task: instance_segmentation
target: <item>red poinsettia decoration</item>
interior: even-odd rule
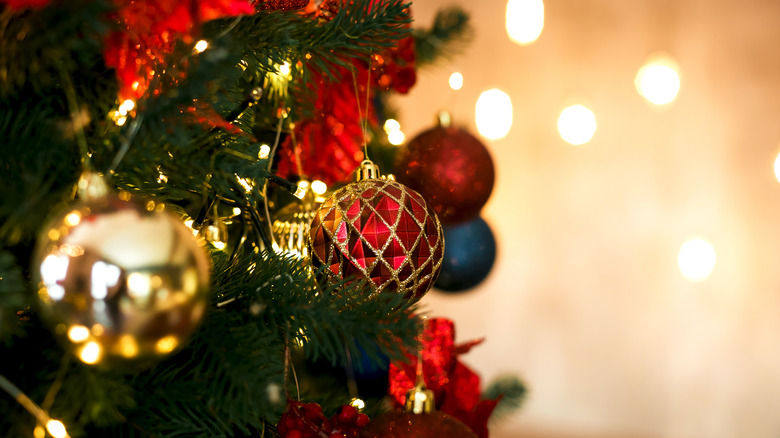
[[[347,181],[363,158],[364,133],[361,124],[366,118],[370,124],[377,124],[373,104],[373,98],[377,90],[394,91],[405,95],[416,82],[414,41],[411,36],[399,40],[396,45],[380,53],[373,54],[369,60],[355,60],[352,69],[340,68],[330,80],[316,73],[313,82],[316,94],[315,116],[295,124],[295,145],[289,137],[281,149],[278,173],[287,178],[301,173],[309,179],[318,179],[330,184]],[[327,21],[335,17],[349,0],[324,0],[316,9],[311,6],[305,11],[318,20]],[[400,0],[372,0],[365,6],[369,9],[379,2],[396,2]]]
[[[51,0],[0,0],[0,4],[6,4],[10,9],[15,10],[28,8],[35,9],[41,8],[47,6]]]
[[[116,69],[120,86],[119,99],[138,98],[145,93],[154,74],[155,66],[163,62],[177,40],[191,42],[201,23],[218,18],[243,14],[252,14],[254,10],[248,0],[113,0],[117,10],[114,17],[121,29],[107,34],[104,46],[104,56],[106,65]]]
[[[456,418],[468,426],[481,438],[488,437],[487,422],[489,417],[499,400],[480,400],[481,393],[479,376],[469,368],[458,360],[458,356],[466,352],[483,341],[479,340],[457,346],[454,343],[454,322],[444,318],[434,318],[427,321],[422,340],[422,355],[423,359],[422,372],[426,387],[433,391],[437,409]],[[389,370],[389,395],[399,407],[403,405],[407,392],[413,388],[417,380],[417,356],[407,353],[407,363],[391,363]]]
[[[289,400],[286,411],[282,415],[277,425],[277,430],[282,438],[319,438],[323,437],[334,438],[357,438],[360,430],[369,423],[369,417],[358,411],[355,407],[348,405],[342,406],[338,413],[329,419],[323,414],[321,406],[316,403],[305,403]]]

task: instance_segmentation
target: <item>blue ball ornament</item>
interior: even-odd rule
[[[494,236],[488,224],[481,218],[478,217],[467,222],[443,227],[445,247],[441,270],[435,285],[437,289],[447,292],[460,292],[473,288],[484,280],[492,269],[496,255],[496,244]]]

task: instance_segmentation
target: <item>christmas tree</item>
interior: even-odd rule
[[[433,388],[443,397],[438,406],[484,437],[490,412],[517,405],[525,389],[516,379],[508,379],[481,390],[477,376],[458,362],[452,323],[438,318],[424,325],[416,301],[434,283],[443,246],[439,222],[419,195],[390,179],[380,179],[369,162],[362,164],[371,185],[357,196],[376,218],[391,213],[397,224],[370,234],[353,223],[350,260],[337,256],[327,227],[352,214],[338,196],[348,196],[354,172],[367,157],[390,173],[396,151],[381,128],[392,113],[387,96],[411,91],[417,68],[456,51],[469,35],[467,14],[455,8],[444,9],[428,27],[413,25],[410,5],[399,1],[281,0],[198,0],[153,2],[145,0],[4,0],[0,2],[0,188],[0,389],[0,433],[9,436],[357,436],[369,421],[403,401],[403,394],[423,377],[419,369],[450,382]],[[388,233],[403,246],[381,254],[370,242]],[[418,349],[447,357],[434,367],[427,358],[415,369]],[[407,250],[402,241],[408,234],[415,243]]]

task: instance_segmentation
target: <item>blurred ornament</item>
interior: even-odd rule
[[[288,254],[304,259],[309,257],[308,240],[310,225],[317,209],[324,200],[323,194],[327,191],[327,186],[320,181],[309,182],[305,180],[298,181],[298,186],[304,190],[304,197],[299,201],[292,202],[277,212],[272,225],[272,231],[274,238],[274,250],[279,253]]]
[[[279,10],[290,11],[304,8],[309,4],[309,0],[255,0],[252,5],[258,10]]]
[[[66,212],[55,217],[38,240],[34,264],[42,315],[58,332],[66,333],[66,344],[83,362],[92,364],[115,359],[141,362],[166,355],[185,342],[203,317],[206,308],[209,279],[209,260],[189,229],[177,219],[150,200],[143,206],[108,194],[105,184],[99,176],[88,174],[79,183],[82,200],[70,206]]]
[[[469,427],[480,438],[487,438],[487,421],[499,400],[481,400],[480,378],[476,373],[458,360],[458,356],[467,352],[483,340],[479,340],[460,345],[454,343],[455,334],[454,323],[450,320],[443,318],[432,318],[427,320],[422,337],[422,349],[417,355],[407,352],[406,361],[391,362],[389,373],[389,383],[388,394],[397,407],[403,406],[408,397],[408,393],[420,385],[420,374],[424,377],[423,384],[431,390],[436,402],[434,407],[458,419]],[[417,366],[420,362],[418,356],[422,356],[422,366]]]
[[[440,269],[444,244],[441,227],[435,214],[427,207],[423,198],[416,192],[392,180],[379,178],[378,169],[371,161],[365,160],[358,172],[358,180],[338,190],[321,205],[312,222],[309,241],[314,267],[326,266],[327,279],[334,283],[352,277],[368,280],[373,289],[372,298],[384,291],[402,294],[412,301],[417,301],[428,291],[435,281]]]
[[[405,406],[403,412],[388,412],[377,417],[368,424],[360,433],[360,438],[394,438],[427,437],[472,438],[477,438],[476,434],[466,425],[451,416],[439,411],[435,411],[434,405],[435,399],[432,391],[428,390],[423,383],[420,383],[407,393]]]
[[[395,438],[428,437],[467,438],[478,438],[475,434],[465,425],[455,418],[440,411],[435,411],[430,413],[418,414],[407,412],[389,412],[380,415],[370,422],[360,433],[360,438]]]
[[[399,181],[420,193],[436,213],[444,225],[458,223],[477,216],[490,196],[494,183],[494,165],[489,153],[482,143],[466,131],[449,125],[449,114],[440,114],[439,125],[418,135],[404,148],[399,152],[396,162],[396,173]]]
[[[282,415],[277,425],[277,430],[281,438],[317,438],[324,437],[357,438],[359,432],[369,421],[368,416],[358,411],[354,406],[348,405],[342,406],[338,413],[329,419],[323,414],[321,406],[315,403],[303,403],[290,400],[286,410]]]
[[[491,270],[495,260],[496,252],[496,243],[491,229],[483,219],[478,217],[467,222],[443,227],[444,238],[447,244],[443,259],[441,272],[434,286],[444,291],[457,292],[469,289],[477,285],[485,279]]]

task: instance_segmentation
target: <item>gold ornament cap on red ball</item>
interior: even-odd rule
[[[405,410],[401,412],[391,412],[383,414],[373,419],[360,433],[360,438],[411,438],[434,437],[463,438],[477,438],[476,434],[467,426],[455,418],[440,411],[435,411],[434,404],[433,392],[426,389],[425,384],[419,383],[407,395]]]
[[[309,236],[310,252],[315,269],[325,265],[327,281],[334,283],[351,278],[367,280],[372,289],[371,298],[383,292],[402,294],[412,301],[417,301],[432,287],[440,271],[444,248],[443,231],[438,219],[420,194],[389,178],[381,178],[377,165],[365,159],[357,173],[357,181],[338,190],[322,204],[312,220]]]

